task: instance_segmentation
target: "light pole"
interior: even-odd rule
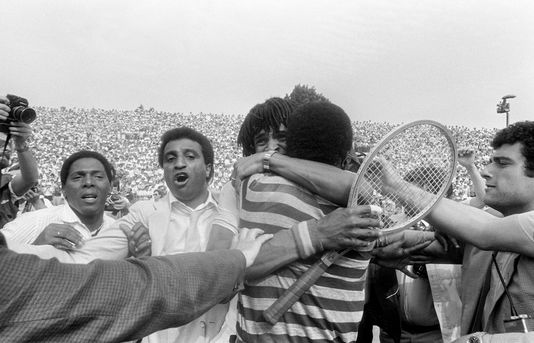
[[[503,96],[501,101],[497,104],[497,113],[506,113],[506,128],[509,124],[509,120],[510,104],[511,103],[507,102],[507,99],[511,99],[517,97],[514,95],[507,95]]]

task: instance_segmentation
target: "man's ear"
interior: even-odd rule
[[[209,183],[212,179],[214,174],[213,165],[211,164],[206,164],[206,178],[208,181]]]

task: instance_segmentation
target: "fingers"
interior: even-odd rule
[[[434,261],[434,258],[430,256],[423,255],[419,255],[415,254],[417,255],[411,255],[409,258],[409,263],[412,264],[419,264],[424,263],[422,264],[431,263]]]
[[[352,210],[356,215],[364,216],[368,216],[374,218],[379,218],[377,217],[383,213],[382,208],[378,206],[374,205],[360,205],[350,208],[348,208],[348,210]]]
[[[141,223],[139,222],[134,224],[131,230],[133,234],[132,239],[136,241],[139,241],[143,235],[145,235],[149,236],[149,234],[148,229]]]
[[[412,254],[429,246],[432,242],[433,241],[425,241],[408,248],[404,249],[403,249],[405,254],[408,255]]]
[[[419,278],[419,276],[408,269],[407,266],[405,266],[399,269],[399,270],[411,278],[415,279]]]
[[[32,129],[30,125],[22,122],[11,122],[9,128],[10,134],[14,136],[23,137],[27,137],[31,135],[32,133]]]
[[[59,244],[61,243],[68,247],[72,248],[81,246],[83,243],[83,238],[81,234],[75,229],[71,226],[67,224],[49,224],[45,229],[45,236],[46,236],[44,244],[49,244],[53,245],[53,243]]]
[[[0,96],[0,120],[5,120],[8,118],[10,110],[10,108],[8,105],[9,101],[8,100],[5,96]]]
[[[148,229],[141,223],[139,222],[133,225],[131,229],[126,225],[122,224],[119,225],[120,229],[124,232],[128,240],[128,247],[130,255],[135,257],[150,256],[151,252],[152,243]]]
[[[370,227],[382,227],[382,224],[379,219],[377,211],[376,206],[372,207],[369,205],[359,205],[359,206],[348,208],[341,208],[336,210],[323,218],[326,220],[330,220],[339,221],[345,224],[349,227],[355,228]]]
[[[73,247],[77,247],[81,245],[83,240],[80,234],[76,231],[75,232],[69,231],[61,231],[57,233],[57,238],[64,241],[68,241],[72,248]]]

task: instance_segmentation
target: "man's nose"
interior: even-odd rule
[[[269,151],[275,150],[278,151],[279,149],[279,143],[277,139],[270,138],[268,142],[267,149]]]
[[[480,171],[480,173],[483,178],[487,180],[488,179],[491,177],[491,173],[490,168],[491,168],[491,164],[490,164],[486,166]]]
[[[90,186],[94,184],[94,178],[90,175],[86,175],[83,180],[84,182],[84,186]]]
[[[178,156],[175,161],[174,166],[174,168],[179,169],[180,169],[186,166],[185,157],[181,156]]]

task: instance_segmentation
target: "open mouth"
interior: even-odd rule
[[[186,183],[189,177],[188,176],[186,173],[177,173],[174,178],[177,183],[181,184]]]
[[[91,203],[96,202],[97,198],[97,195],[95,194],[85,194],[81,196],[82,200],[84,200],[86,202]]]

